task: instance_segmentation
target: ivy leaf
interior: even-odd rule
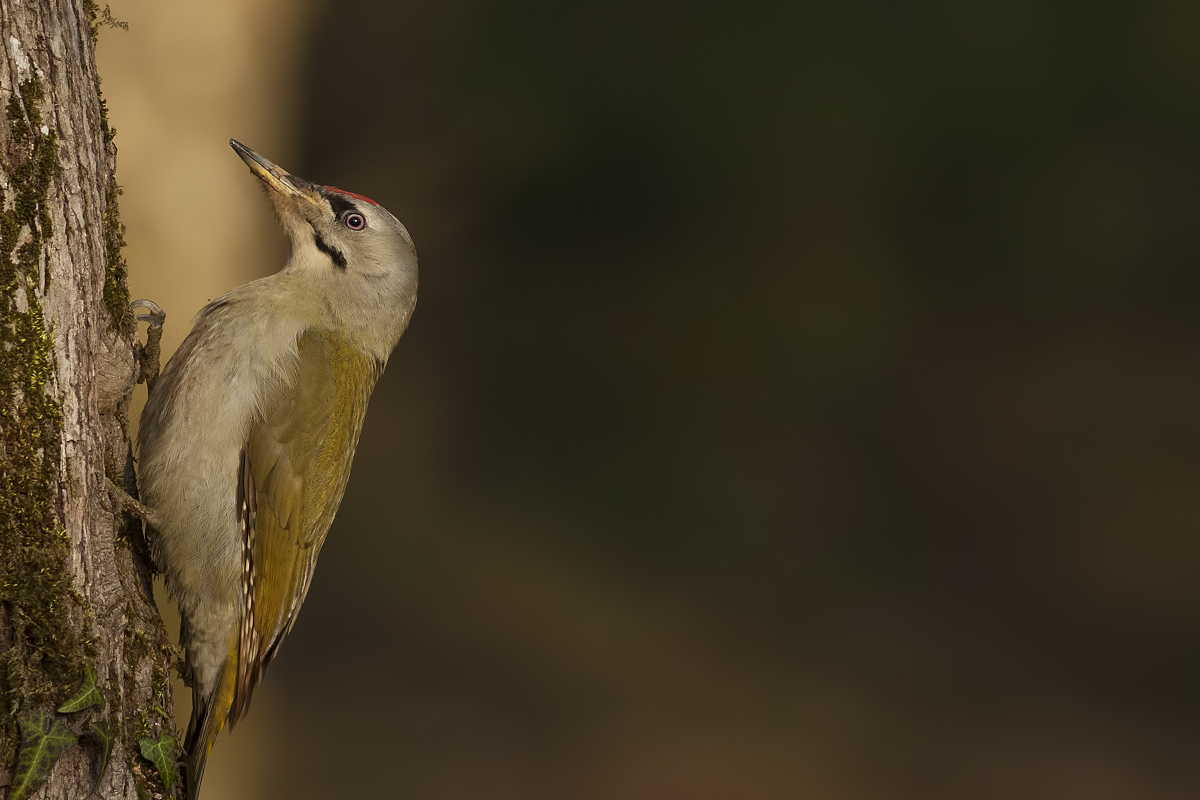
[[[169,792],[175,777],[175,765],[174,754],[176,742],[172,736],[164,733],[159,741],[148,738],[139,739],[139,748],[142,756],[153,764],[158,771],[164,785],[164,789]]]
[[[114,741],[108,726],[105,722],[99,721],[90,723],[91,729],[100,746],[101,758],[97,780],[96,789],[92,789],[94,794],[104,776],[111,753]]]
[[[59,713],[74,713],[93,706],[103,708],[105,704],[103,693],[97,685],[95,672],[90,665],[85,665],[85,679],[78,694],[73,698],[57,709]]]
[[[28,717],[19,721],[22,739],[14,780],[8,800],[28,800],[47,778],[54,764],[63,753],[76,743],[77,739],[59,719],[54,719],[47,734],[47,727],[50,717],[44,710],[38,710]]]

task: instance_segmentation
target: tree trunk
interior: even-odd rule
[[[0,99],[6,112],[0,122],[0,495],[0,779],[8,798],[85,798],[96,788],[99,798],[166,797],[174,755],[170,669],[173,656],[151,595],[149,562],[140,526],[110,498],[113,482],[135,493],[126,422],[128,403],[139,368],[134,355],[135,326],[128,304],[114,173],[116,152],[100,95],[94,55],[98,9],[91,0],[0,0]]]

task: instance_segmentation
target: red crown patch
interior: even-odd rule
[[[359,199],[375,206],[379,206],[379,203],[366,196],[344,190],[334,186],[325,185],[325,188],[343,195]]]

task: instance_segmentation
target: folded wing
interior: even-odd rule
[[[309,330],[298,341],[299,357],[293,374],[269,395],[260,416],[252,423],[245,447],[239,495],[244,492],[243,616],[239,641],[237,685],[231,721],[236,722],[245,712],[255,685],[291,628],[311,582],[317,556],[343,496],[368,400],[383,366],[336,333]]]

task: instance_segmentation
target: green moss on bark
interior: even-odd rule
[[[122,255],[122,249],[125,245],[125,227],[120,218],[118,203],[121,190],[113,175],[106,189],[103,221],[106,256],[106,277],[103,289],[104,304],[110,315],[110,328],[131,336],[134,325],[134,316],[129,306],[130,298],[127,283],[127,264]],[[93,47],[97,44],[100,26],[108,26],[128,30],[128,24],[115,18],[107,4],[102,8],[92,0],[86,0],[84,6]],[[100,90],[100,82],[97,74],[96,89],[99,105],[101,129],[106,143],[111,144],[117,133],[109,124],[107,103]]]
[[[13,159],[1,165],[9,186],[0,199],[0,598],[11,625],[11,637],[0,657],[0,695],[5,703],[0,720],[0,739],[10,750],[15,744],[15,717],[30,708],[55,706],[82,680],[86,648],[71,620],[83,613],[68,575],[69,540],[61,520],[55,486],[60,466],[61,404],[46,391],[55,374],[54,333],[44,318],[41,302],[48,276],[43,266],[43,243],[52,232],[46,197],[57,167],[57,137],[53,131],[43,132],[39,107],[43,92],[36,78],[23,82],[5,109],[13,131]],[[0,763],[7,763],[14,753],[3,752]]]
[[[127,264],[122,254],[122,249],[125,245],[125,227],[120,218],[118,200],[122,191],[113,177],[106,191],[106,203],[104,213],[104,234],[106,250],[106,277],[103,292],[103,298],[110,317],[110,326],[124,334],[132,334],[134,318],[130,304],[130,297],[127,282]]]

